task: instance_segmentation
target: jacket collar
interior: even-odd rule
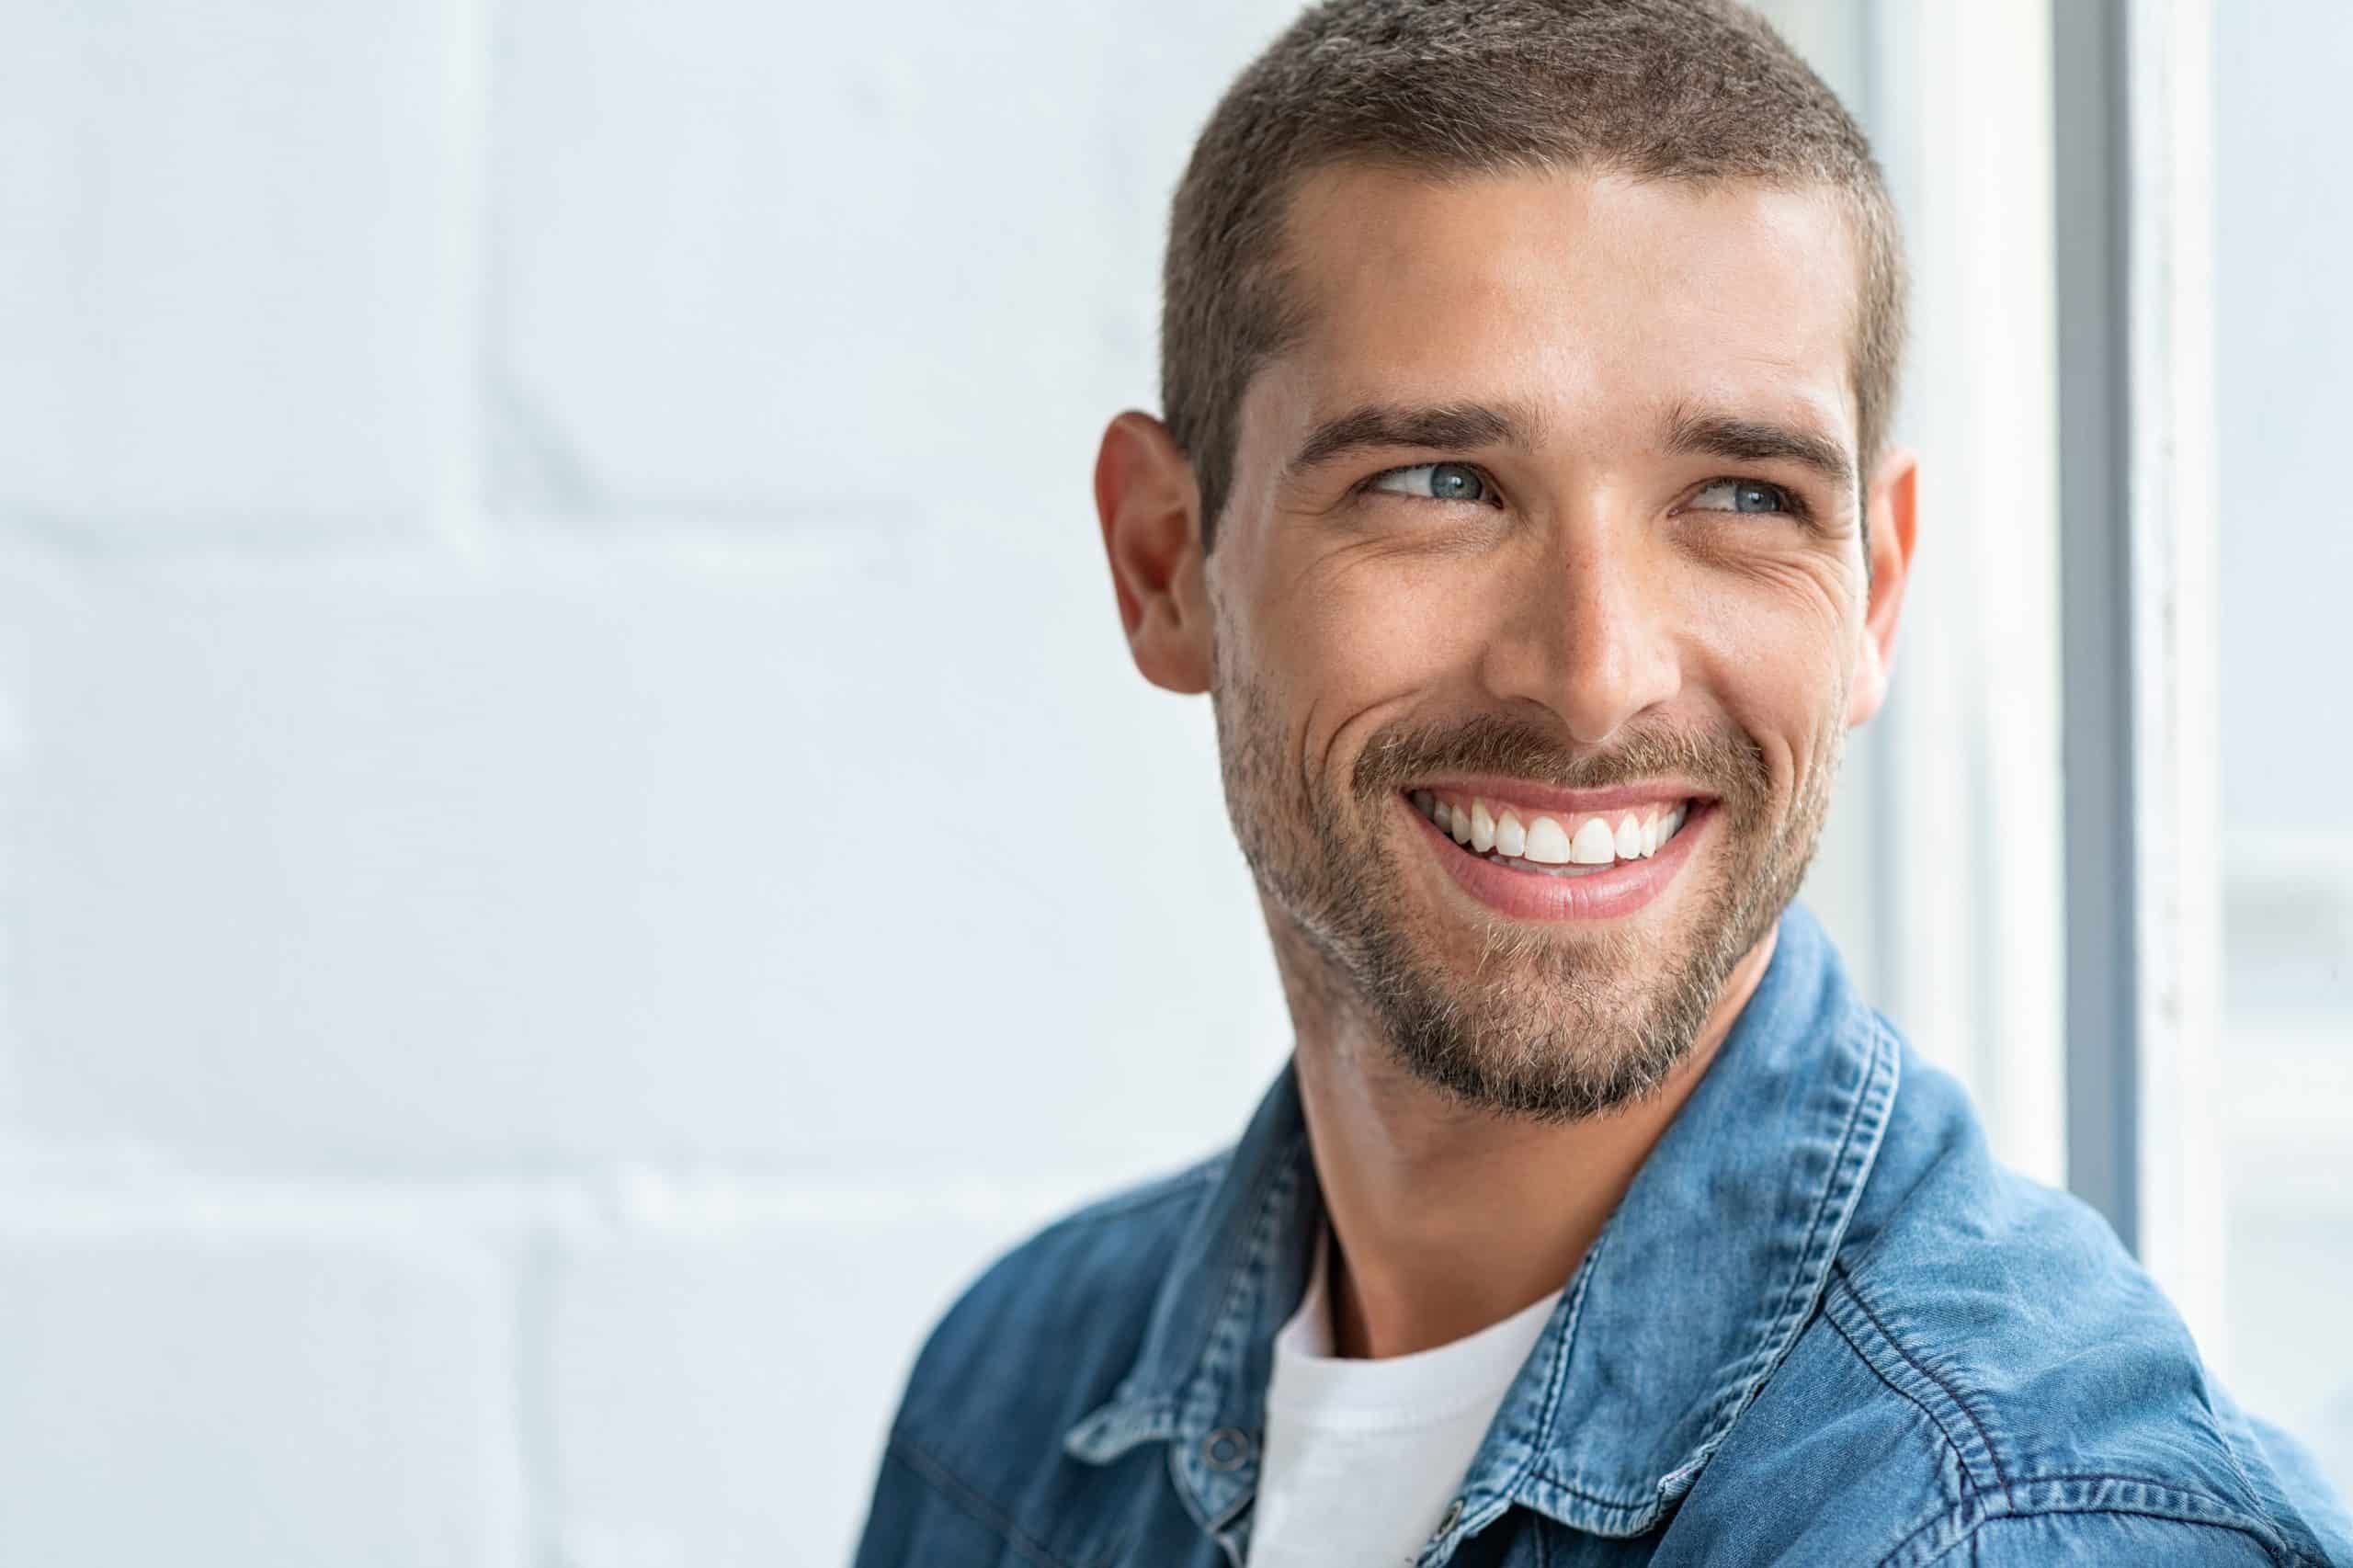
[[[1893,1035],[1853,993],[1820,926],[1795,905],[1782,916],[1774,958],[1717,1056],[1643,1166],[1582,1265],[1506,1397],[1469,1474],[1462,1508],[1431,1562],[1517,1504],[1592,1534],[1630,1537],[1654,1528],[1686,1493],[1812,1314],[1879,1148],[1895,1094],[1898,1052]],[[1069,1431],[1064,1449],[1080,1460],[1103,1463],[1145,1441],[1173,1440],[1172,1470],[1203,1528],[1222,1531],[1252,1497],[1272,1337],[1302,1294],[1322,1212],[1294,1078],[1288,1066],[1268,1092],[1170,1261],[1138,1358],[1109,1401]]]

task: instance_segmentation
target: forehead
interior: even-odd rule
[[[1831,193],[1738,180],[1695,185],[1564,170],[1445,178],[1387,168],[1345,165],[1317,171],[1297,192],[1285,222],[1286,286],[1304,311],[1304,334],[1259,377],[1271,399],[1309,419],[1354,402],[1517,403],[1538,411],[1548,428],[1583,432],[1597,441],[1652,427],[1680,406],[1703,406],[1804,422],[1854,449],[1857,424],[1850,361],[1859,278],[1850,227]]]

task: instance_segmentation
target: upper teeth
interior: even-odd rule
[[[1663,802],[1609,812],[1561,816],[1531,813],[1523,818],[1516,809],[1476,797],[1442,796],[1424,789],[1412,793],[1413,804],[1457,841],[1482,854],[1491,850],[1503,857],[1549,864],[1599,865],[1650,857],[1673,837],[1685,820],[1687,802]]]

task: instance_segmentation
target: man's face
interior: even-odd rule
[[[1847,227],[1829,197],[1734,181],[1711,188],[1558,173],[1439,181],[1396,172],[1343,167],[1313,178],[1293,205],[1286,251],[1307,335],[1254,379],[1242,408],[1232,497],[1204,569],[1228,809],[1278,931],[1426,1077],[1474,1102],[1546,1117],[1586,1115],[1641,1095],[1688,1052],[1732,970],[1771,930],[1816,845],[1845,731],[1878,700],[1857,669],[1872,653],[1849,360],[1856,271]]]

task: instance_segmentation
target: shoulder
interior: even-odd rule
[[[1113,1194],[1053,1221],[992,1263],[945,1313],[918,1355],[891,1434],[892,1448],[977,1495],[997,1496],[1059,1450],[1065,1431],[1109,1398],[1139,1352],[1171,1255],[1225,1166],[1225,1153],[1176,1174]]]
[[[1871,1561],[1889,1563],[2042,1562],[2065,1553],[2194,1563],[2325,1563],[2321,1549],[2200,1360],[2184,1324],[2101,1218],[2074,1198],[2026,1179],[1993,1162],[1958,1085],[1909,1054],[1881,1157],[1826,1284],[1820,1311],[1725,1447],[1769,1436],[1836,1463],[1848,1486],[1866,1485],[1900,1513],[1871,1543]]]
[[[2206,1371],[2180,1318],[2097,1214],[2078,1200],[1995,1165],[1950,1079],[1909,1061],[1882,1173],[1834,1265],[1823,1302],[1823,1349],[1850,1356],[1935,1424],[1972,1490],[1998,1492],[2026,1479],[2098,1473],[2179,1483],[2225,1495],[2238,1489],[2238,1475],[2206,1395]]]

